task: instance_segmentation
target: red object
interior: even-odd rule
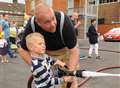
[[[115,42],[119,41],[120,43],[120,27],[116,28],[114,28],[109,31],[103,35],[105,41],[117,41]]]

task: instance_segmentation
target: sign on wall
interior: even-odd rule
[[[25,0],[18,0],[18,3],[25,4]]]
[[[13,0],[0,0],[0,2],[12,3],[13,3]]]

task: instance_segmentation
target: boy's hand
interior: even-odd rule
[[[57,69],[59,77],[68,76],[69,74],[69,72],[66,65],[63,67],[59,65],[58,64]]]

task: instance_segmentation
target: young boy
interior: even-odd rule
[[[8,62],[7,57],[8,45],[7,41],[3,38],[4,34],[3,32],[0,32],[0,50],[1,62],[2,63],[6,62],[7,63]]]
[[[54,77],[51,67],[53,65],[58,64],[62,66],[66,66],[64,65],[66,64],[58,60],[56,60],[50,57],[46,54],[45,55],[46,48],[44,38],[40,33],[38,33],[35,32],[30,34],[26,37],[26,44],[32,59],[32,64],[31,68],[32,74],[34,78],[35,86],[37,88],[53,88],[58,85],[64,82],[65,78],[62,78]],[[57,86],[56,88],[58,88]]]
[[[100,59],[100,57],[98,51],[99,46],[98,43],[98,39],[99,35],[98,34],[95,26],[96,24],[96,19],[91,19],[91,24],[88,30],[87,37],[88,35],[90,46],[89,50],[89,54],[88,58],[91,58],[92,52],[95,51],[96,57],[96,59]]]

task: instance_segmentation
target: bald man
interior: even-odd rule
[[[76,12],[73,12],[71,19],[72,23],[73,23],[76,34],[78,37],[78,28],[80,27],[81,23],[78,17],[80,15]]]
[[[35,8],[35,18],[34,22],[35,26],[35,32],[39,32],[40,33],[44,36],[46,44],[47,54],[56,57],[61,59],[59,60],[66,61],[64,62],[68,63],[69,70],[75,70],[77,65],[79,61],[79,51],[76,46],[77,46],[77,41],[75,31],[73,26],[68,16],[65,15],[65,18],[63,28],[62,35],[63,33],[64,44],[60,34],[60,20],[61,16],[60,12],[54,12],[52,8],[51,8],[46,5],[42,4],[38,4]],[[33,33],[33,31],[31,25],[31,18],[28,22],[28,24],[26,25],[23,38],[21,42],[21,49],[20,47],[19,52],[22,58],[27,64],[31,64],[31,61],[30,56],[28,52],[28,50],[26,46],[26,42],[25,38],[28,34]],[[70,79],[74,81],[73,82],[71,86],[71,88],[77,88],[77,82],[72,79]]]

